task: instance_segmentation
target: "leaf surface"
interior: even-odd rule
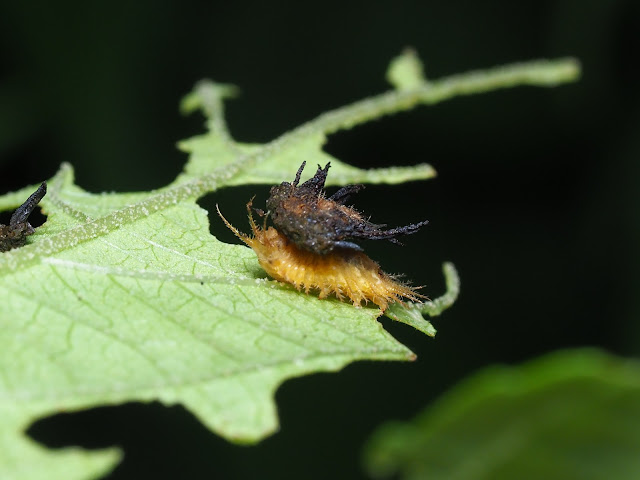
[[[396,183],[433,177],[434,171],[429,165],[366,171],[349,166],[321,151],[326,135],[387,114],[452,97],[465,84],[458,80],[432,91],[433,87],[391,92],[327,113],[265,145],[239,144],[232,139],[224,122],[223,102],[235,89],[207,81],[198,85],[182,104],[185,111],[201,108],[206,113],[208,132],[179,145],[191,154],[183,172],[170,185],[150,192],[92,194],[75,185],[72,167],[65,164],[49,183],[49,190],[41,205],[48,218],[23,247],[0,255],[0,353],[0,471],[9,478],[93,478],[108,470],[120,458],[117,450],[86,452],[71,448],[49,452],[22,435],[34,420],[54,413],[133,401],[160,401],[168,405],[180,403],[194,413],[208,428],[235,442],[255,442],[278,429],[274,392],[284,380],[312,372],[337,370],[356,360],[413,360],[414,354],[390,336],[376,320],[380,313],[376,307],[357,308],[333,299],[321,300],[266,278],[252,251],[244,246],[224,244],[211,234],[206,213],[195,200],[220,188],[250,183],[276,183],[293,178],[302,158],[313,164],[332,161],[331,182],[338,184],[357,182]],[[396,318],[432,335],[433,327],[414,309],[409,316],[394,308]],[[0,198],[0,208],[15,208],[34,190],[30,187]],[[473,77],[477,91],[502,87],[490,70],[484,83]],[[449,306],[457,291],[450,291],[441,305]],[[419,312],[433,314],[437,311],[427,305]],[[535,84],[529,71],[522,82]],[[514,72],[507,70],[511,87]]]

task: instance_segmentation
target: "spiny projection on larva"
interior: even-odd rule
[[[4,252],[16,248],[24,246],[26,242],[26,237],[34,233],[35,231],[34,227],[28,222],[28,218],[46,193],[47,189],[46,182],[43,182],[35,192],[29,196],[27,200],[19,207],[15,211],[12,215],[8,225],[4,225],[0,224],[0,252]]]

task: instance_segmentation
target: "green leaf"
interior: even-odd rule
[[[274,392],[285,379],[320,371],[335,371],[356,360],[412,360],[414,354],[390,336],[376,320],[380,313],[376,307],[357,308],[334,299],[322,300],[266,278],[252,251],[244,246],[224,244],[210,234],[207,214],[195,200],[220,188],[250,183],[276,183],[292,179],[302,159],[315,164],[332,160],[331,181],[339,184],[357,182],[395,183],[432,177],[435,171],[427,165],[366,171],[351,167],[325,154],[321,149],[327,134],[424,103],[433,103],[476,88],[480,91],[514,84],[513,76],[521,75],[523,83],[545,84],[556,69],[566,69],[566,61],[543,67],[541,81],[523,64],[514,69],[488,70],[481,81],[475,72],[472,87],[465,86],[464,76],[432,83],[429,89],[385,93],[322,115],[267,144],[239,144],[232,139],[224,122],[223,100],[235,94],[235,87],[201,81],[181,105],[186,112],[201,107],[207,116],[207,133],[180,144],[191,155],[185,169],[169,186],[150,192],[90,194],[75,185],[71,166],[65,164],[49,183],[49,190],[41,205],[48,218],[22,248],[0,254],[0,290],[6,300],[0,304],[0,450],[0,471],[12,478],[90,478],[112,466],[118,460],[118,451],[82,452],[72,449],[49,453],[23,436],[24,430],[36,419],[59,412],[134,401],[159,401],[167,405],[180,403],[193,412],[207,427],[232,441],[246,443],[258,441],[278,429]],[[0,198],[1,208],[14,208],[28,196],[31,188]],[[418,327],[427,332],[429,325],[423,319]]]
[[[536,479],[636,479],[640,470],[640,363],[614,357],[594,349],[554,353],[518,367],[491,367],[464,381],[450,391],[411,422],[384,425],[375,432],[366,449],[366,463],[371,474],[376,477],[387,476],[394,472],[401,472],[400,478],[415,480]]]

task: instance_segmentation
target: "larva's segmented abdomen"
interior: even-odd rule
[[[319,298],[325,298],[332,294],[341,300],[348,298],[354,305],[359,306],[363,303],[374,302],[384,311],[390,303],[406,298],[417,301],[421,296],[410,287],[396,281],[382,271],[377,264],[362,252],[348,250],[344,251],[338,250],[326,255],[321,255],[301,249],[287,240],[284,236],[271,227],[264,231],[256,227],[253,238],[244,240],[257,254],[260,264],[271,277],[277,280],[294,285],[299,290],[303,290],[307,293],[317,289]]]
[[[361,252],[348,249],[337,249],[330,253],[322,255],[299,248],[273,227],[263,229],[257,226],[250,214],[250,223],[254,236],[251,237],[240,232],[227,221],[218,210],[222,219],[235,235],[255,251],[260,264],[269,275],[276,280],[294,285],[297,290],[303,290],[308,294],[312,291],[317,291],[319,298],[323,299],[333,294],[340,300],[347,298],[357,307],[369,302],[376,303],[384,312],[390,303],[400,301],[405,298],[416,302],[425,297],[416,292],[413,288],[396,281],[381,270],[377,263]]]

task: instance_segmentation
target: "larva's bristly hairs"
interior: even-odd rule
[[[276,280],[290,284],[300,291],[317,293],[321,300],[333,294],[340,300],[349,300],[357,307],[372,301],[384,312],[390,304],[404,299],[419,302],[426,297],[416,292],[417,288],[401,283],[397,278],[382,271],[378,264],[367,256],[353,240],[387,240],[398,244],[397,236],[416,233],[427,221],[396,228],[385,230],[384,226],[371,223],[353,208],[345,205],[350,196],[364,188],[364,185],[350,185],[342,188],[329,197],[325,196],[324,187],[330,163],[323,168],[319,166],[314,176],[300,185],[300,177],[307,162],[303,162],[296,174],[293,182],[284,182],[271,188],[266,204],[268,211],[255,210],[265,219],[261,228],[255,221],[252,212],[253,198],[247,205],[252,236],[244,234],[229,223],[218,209],[218,213],[228,228],[256,253],[260,264],[270,277]],[[267,227],[267,216],[271,219],[273,226]]]

